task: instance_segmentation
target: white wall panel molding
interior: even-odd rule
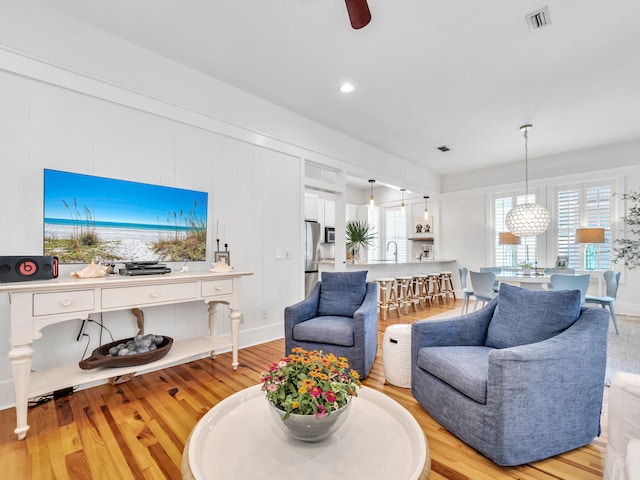
[[[217,118],[209,113],[185,106],[103,79],[0,45],[0,70],[123,106],[199,128],[271,150],[297,157],[301,160],[308,159],[354,174],[361,173],[363,177],[372,176],[371,163],[365,168],[355,159],[339,158],[331,154],[296,144],[290,141]],[[348,147],[359,151],[371,158],[380,157],[382,165],[388,166],[395,165],[404,161],[385,152],[377,151],[369,145],[363,144]],[[420,184],[411,185],[405,180],[399,182],[412,189],[420,188],[435,191],[440,191],[440,177],[432,174],[423,177],[414,175],[410,178],[420,178]],[[331,132],[341,138],[340,142],[331,141],[328,143],[360,143],[339,132]],[[377,178],[388,178],[393,182],[397,179],[389,178],[390,172],[377,171]],[[319,138],[327,135],[319,134]],[[319,129],[327,128],[318,126]]]
[[[14,51],[0,45],[0,70],[103,100],[199,128],[265,148],[300,158],[317,153],[258,132],[220,120],[208,114],[191,109],[100,79]]]

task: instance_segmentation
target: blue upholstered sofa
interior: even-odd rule
[[[351,367],[357,371],[361,378],[368,376],[377,353],[378,345],[378,285],[374,282],[366,282],[366,271],[354,272],[323,272],[321,278],[307,298],[296,304],[285,308],[285,341],[286,355],[296,346],[309,350],[320,350],[347,358]]]
[[[412,325],[412,394],[429,414],[454,435],[499,465],[517,465],[549,457],[590,443],[600,432],[600,419],[606,362],[608,314],[602,309],[580,307],[580,294],[579,290],[561,291],[534,291],[502,284],[498,296],[482,309],[471,314],[447,319],[418,321]]]

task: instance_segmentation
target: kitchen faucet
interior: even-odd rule
[[[386,251],[388,252],[390,244],[392,244],[393,243],[395,247],[394,254],[395,259],[395,263],[397,263],[398,259],[398,249],[397,242],[395,241],[389,241],[386,247]]]

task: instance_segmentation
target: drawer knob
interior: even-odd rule
[[[160,294],[159,291],[155,290],[151,292],[151,297],[156,298],[158,298]]]
[[[216,291],[220,291],[224,289],[223,288],[221,285],[217,285],[214,287]]]
[[[61,305],[66,307],[70,306],[72,302],[71,299],[67,298],[65,298],[60,301]]]

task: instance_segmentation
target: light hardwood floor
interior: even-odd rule
[[[230,353],[219,355],[215,360],[203,359],[136,377],[127,383],[116,386],[106,385],[78,391],[72,395],[35,407],[29,411],[28,417],[31,428],[24,441],[17,441],[13,431],[15,424],[15,409],[0,411],[0,478],[7,479],[177,479],[181,478],[180,465],[183,448],[191,429],[210,408],[233,393],[259,382],[259,375],[269,362],[277,360],[284,355],[284,340],[278,340],[240,350],[240,367],[234,372],[231,367]],[[380,349],[372,371],[363,384],[385,393],[399,402],[413,414],[425,432],[431,452],[432,462],[431,480],[496,479],[550,480],[567,479],[602,479],[606,432],[606,412],[607,390],[602,424],[603,434],[587,446],[550,459],[512,468],[504,468],[497,466],[451,435],[429,416],[412,397],[410,390],[385,384]],[[386,325],[397,323],[407,323],[460,306],[460,301],[399,317],[394,311],[386,321],[380,321],[379,333],[380,345]],[[349,478],[358,478],[356,473],[349,473]]]

